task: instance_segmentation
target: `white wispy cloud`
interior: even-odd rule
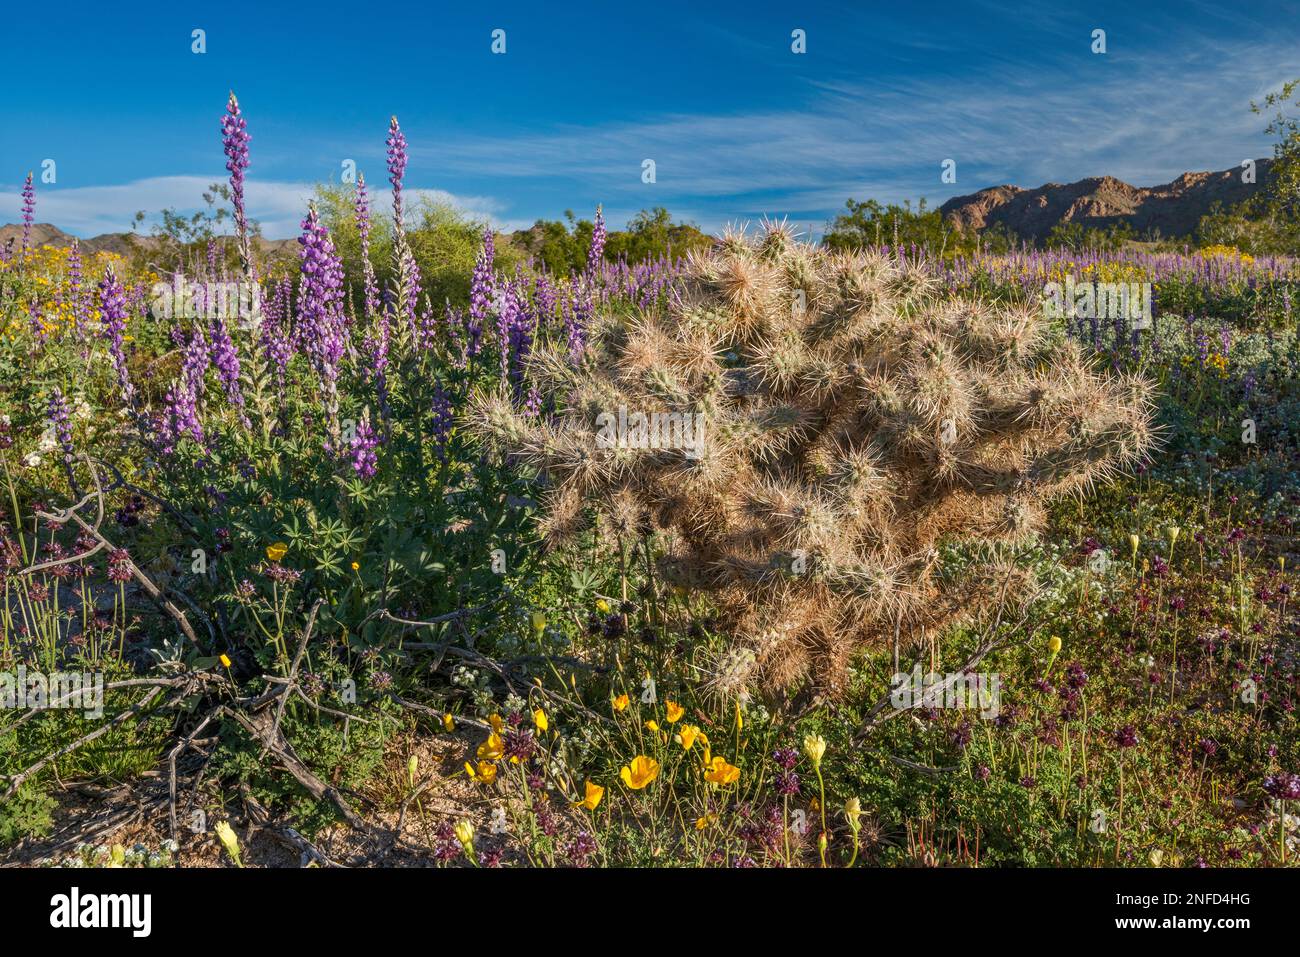
[[[897,200],[925,195],[938,200],[1006,182],[1029,186],[1109,174],[1142,186],[1166,182],[1189,170],[1225,169],[1268,151],[1260,117],[1250,114],[1249,103],[1300,72],[1300,53],[1279,43],[1232,44],[1209,39],[1167,56],[1098,55],[1071,59],[1055,70],[1029,72],[1008,62],[975,78],[893,84],[865,81],[814,82],[802,108],[715,115],[681,114],[595,127],[567,127],[535,135],[449,138],[432,147],[413,149],[413,156],[426,167],[525,182],[552,180],[579,182],[616,206],[687,205],[703,210],[706,226],[762,213],[825,214],[839,209],[848,196]],[[958,183],[941,184],[940,163],[950,157],[958,163]],[[641,183],[642,160],[655,160],[657,184]]]

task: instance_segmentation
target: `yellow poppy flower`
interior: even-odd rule
[[[359,570],[360,566],[358,562],[354,561],[351,564],[351,569],[355,572]]]
[[[481,760],[495,760],[500,759],[503,755],[503,741],[499,733],[493,732],[485,742],[479,746],[475,755]]]
[[[268,559],[273,562],[279,562],[287,552],[288,546],[282,543],[275,543],[266,547],[265,552]]]
[[[630,703],[630,697],[626,694],[622,694],[613,700],[612,705],[615,712],[620,712],[626,709]]]
[[[645,721],[645,728],[650,731],[655,732],[659,731],[659,727],[656,721],[652,719]]]
[[[684,713],[684,709],[677,703],[668,699],[666,702],[666,718],[669,723],[675,723],[683,717]]]
[[[493,783],[497,777],[498,769],[496,765],[490,761],[479,761],[477,767],[468,762],[465,765],[465,770],[470,778],[489,785]]]
[[[712,784],[727,785],[737,782],[740,775],[740,768],[730,764],[722,756],[712,757],[712,759],[704,774],[705,780]]]
[[[659,763],[644,755],[637,755],[629,765],[622,767],[620,777],[626,786],[634,790],[642,789],[652,782],[658,775],[660,768]]]
[[[609,614],[611,607],[608,601],[603,598],[599,598],[595,603],[595,607],[598,612],[602,614]]]
[[[1049,651],[1053,656],[1060,652],[1062,645],[1062,639],[1058,636],[1052,636],[1049,640]]]
[[[701,831],[716,823],[718,819],[716,814],[710,813],[698,818],[695,822],[695,828]]]
[[[547,731],[549,726],[548,719],[543,709],[539,708],[534,710],[532,715],[534,724],[540,734]]]
[[[605,788],[588,780],[584,782],[584,799],[576,804],[589,810],[594,811],[600,803],[605,792]]]
[[[223,653],[219,657],[220,662],[224,667],[228,669],[231,667],[232,663],[231,659],[227,655]]]
[[[455,726],[453,717],[451,713],[445,713],[443,717],[443,724],[446,731],[453,731]]]
[[[685,750],[689,751],[700,736],[700,731],[698,727],[693,725],[684,725],[678,734],[675,735],[675,739]]]
[[[489,717],[489,723],[495,733],[499,734],[503,731],[504,723],[500,715],[495,713]]]

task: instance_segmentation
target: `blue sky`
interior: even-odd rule
[[[661,205],[709,230],[765,215],[786,216],[817,231],[849,198],[941,200],[1002,182],[1030,186],[1108,173],[1142,186],[1168,181],[1185,170],[1224,169],[1271,150],[1248,103],[1300,74],[1300,6],[1295,3],[707,3],[646,2],[294,4],[279,10],[236,0],[181,5],[144,0],[127,13],[108,3],[44,5],[8,14],[0,52],[10,82],[0,130],[0,223],[17,220],[21,178],[48,158],[57,162],[57,183],[38,186],[38,218],[83,236],[126,229],[135,210],[194,209],[206,184],[225,177],[218,125],[228,89],[236,90],[253,134],[249,189],[251,211],[272,238],[294,235],[313,183],[338,179],[343,160],[353,159],[372,184],[382,183],[386,121],[396,112],[412,147],[407,185],[510,229],[572,210],[588,218],[599,202],[616,227],[642,208]],[[191,30],[206,30],[207,53],[191,53]],[[941,183],[941,163],[956,160],[957,184]],[[1107,53],[1091,53],[1092,30],[1105,29]],[[491,53],[491,32],[506,30],[506,54]],[[794,29],[806,30],[807,53],[790,51]],[[655,160],[657,183],[642,183],[642,160]]]

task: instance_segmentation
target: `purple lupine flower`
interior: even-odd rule
[[[165,394],[163,420],[159,431],[161,452],[171,455],[182,437],[188,436],[199,445],[204,445],[204,433],[200,417],[199,402],[205,390],[204,377],[210,362],[209,347],[201,327],[196,326],[183,347],[182,367],[179,375]]]
[[[244,401],[240,380],[241,372],[241,365],[237,350],[223,321],[218,317],[212,321],[210,330],[211,338],[211,361],[217,372],[230,404],[240,411],[241,419],[247,423],[247,418],[243,415]]]
[[[65,461],[70,461],[73,455],[72,434],[71,420],[67,401],[59,387],[55,386],[51,393],[48,405],[48,416],[53,426],[56,437],[64,453]]]
[[[376,384],[381,407],[386,405],[386,370],[388,359],[390,330],[388,310],[379,310],[380,300],[378,286],[370,256],[371,217],[364,175],[360,174],[354,196],[354,215],[360,241],[360,254],[363,268],[364,286],[364,315],[367,327],[365,337],[371,360],[371,373]]]
[[[391,119],[388,139],[387,166],[393,191],[393,210],[396,239],[394,246],[394,254],[398,287],[396,297],[397,309],[405,318],[413,337],[417,335],[416,322],[416,312],[421,290],[421,277],[418,265],[406,239],[402,196],[403,180],[408,161],[407,142],[394,115]]]
[[[210,238],[206,245],[206,275],[209,280],[219,280],[219,248],[215,238]],[[207,314],[210,304],[211,288],[204,287],[202,291],[202,314]]]
[[[402,191],[402,183],[408,160],[406,140],[401,130],[396,116],[391,116],[390,128],[387,140],[387,166],[393,193],[394,226],[399,231],[404,230]]]
[[[332,438],[337,440],[338,418],[337,382],[339,365],[346,348],[346,329],[343,312],[343,270],[328,232],[321,222],[313,204],[306,219],[302,221],[300,280],[298,311],[298,332],[304,349],[319,378],[325,397],[325,404]]]
[[[471,357],[477,355],[481,346],[481,336],[495,299],[494,254],[494,239],[492,231],[489,226],[485,231],[482,250],[474,265],[471,279],[467,355]]]
[[[33,335],[39,343],[45,343],[49,337],[49,332],[43,316],[42,308],[38,301],[34,300],[29,303],[27,308],[30,328]]]
[[[540,391],[537,384],[533,382],[528,392],[523,411],[525,416],[529,418],[536,418],[541,415],[542,400]]]
[[[430,434],[435,446],[439,459],[445,462],[448,442],[455,419],[453,406],[450,397],[439,381],[435,380],[433,393],[432,412],[432,419]]]
[[[227,109],[221,120],[224,152],[227,158],[226,168],[230,174],[230,190],[242,269],[247,279],[251,267],[244,190],[244,171],[249,167],[249,155],[248,144],[251,139],[235,95],[232,90],[229,99]]]
[[[496,314],[496,329],[500,358],[501,373],[503,378],[507,377],[509,371],[511,352],[511,340],[518,313],[518,306],[512,285],[507,282],[497,287],[493,308]]]
[[[35,192],[33,184],[33,174],[29,171],[21,192],[22,202],[22,215],[23,229],[20,258],[25,258],[30,246],[31,227],[34,221],[35,197]]]
[[[87,319],[86,298],[83,286],[83,263],[78,240],[74,237],[69,254],[69,288],[75,332],[78,340],[84,340],[86,336]]]
[[[287,277],[279,283],[266,303],[260,328],[260,340],[263,351],[275,374],[278,391],[283,393],[288,363],[292,355],[292,347],[289,336],[285,331],[286,319],[290,316],[291,282]]]
[[[585,349],[586,339],[586,329],[592,306],[586,290],[574,290],[570,297],[566,298],[563,320],[564,333],[568,345],[571,363],[577,366]]]
[[[587,278],[594,278],[601,270],[606,239],[606,229],[601,205],[597,207],[593,232],[587,258],[586,273]]]
[[[101,319],[111,358],[117,375],[119,388],[125,405],[129,408],[133,406],[135,393],[129,378],[124,346],[126,311],[126,299],[123,289],[110,267],[99,285]]]
[[[533,299],[536,306],[538,329],[544,329],[554,316],[557,299],[554,285],[545,274],[540,274],[535,278]]]
[[[356,223],[360,240],[361,256],[364,275],[364,298],[365,316],[368,321],[377,310],[379,305],[379,293],[373,265],[370,259],[371,216],[364,174],[359,174],[354,199],[354,207]]]
[[[369,479],[375,475],[377,467],[377,455],[375,450],[379,444],[379,438],[370,424],[369,410],[366,410],[356,427],[351,443],[352,464],[355,471],[362,479]]]

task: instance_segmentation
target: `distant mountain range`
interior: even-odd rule
[[[1086,227],[1104,228],[1121,222],[1128,223],[1139,237],[1154,229],[1167,238],[1189,235],[1217,201],[1227,207],[1249,198],[1264,186],[1272,160],[1256,159],[1255,184],[1242,182],[1243,168],[1238,167],[1219,172],[1187,172],[1168,184],[1149,187],[1136,187],[1110,176],[1084,179],[1070,184],[1049,183],[1031,190],[1011,185],[996,186],[948,200],[939,209],[945,219],[960,228],[981,231],[1000,223],[1022,240],[1031,241],[1045,238],[1057,224],[1076,222]]]
[[[156,247],[159,243],[158,238],[127,232],[103,234],[95,237],[80,240],[79,246],[85,256],[104,251],[128,257],[135,249],[146,250]],[[31,242],[34,247],[45,245],[60,247],[70,246],[75,237],[48,223],[34,223],[31,228]],[[256,240],[264,254],[272,255],[297,248],[296,239],[268,240]],[[0,249],[12,238],[16,249],[22,240],[23,227],[19,224],[7,224],[0,227]]]

